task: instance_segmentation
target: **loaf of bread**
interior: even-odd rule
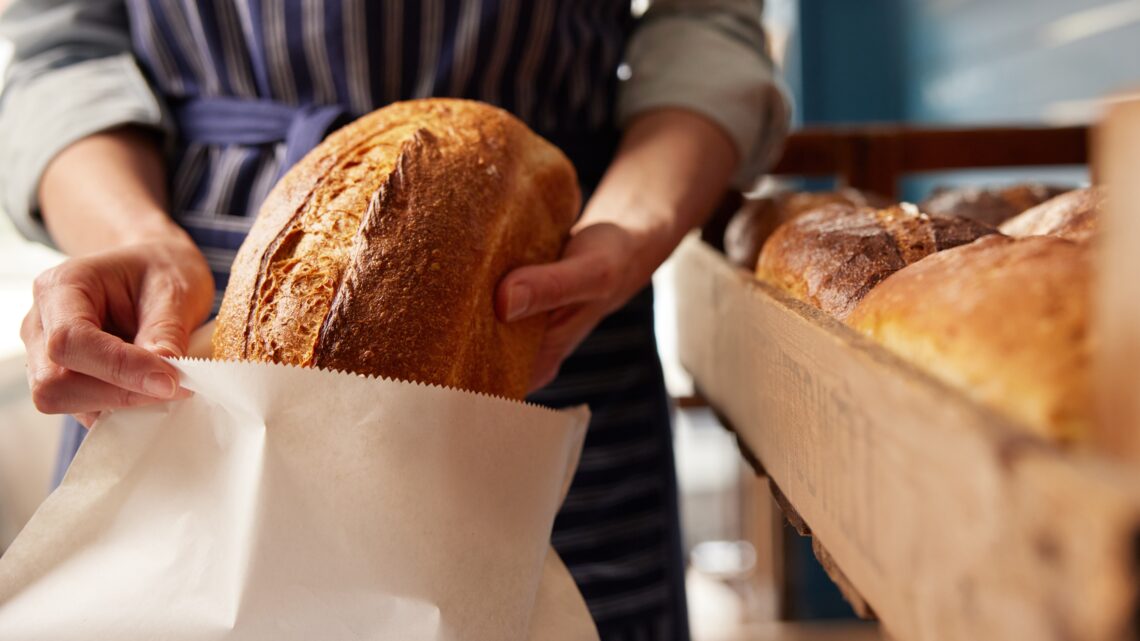
[[[827,192],[783,192],[756,198],[748,198],[733,216],[725,232],[725,253],[730,262],[751,271],[755,270],[761,249],[766,241],[779,226],[803,214],[830,204],[845,204],[858,206],[885,207],[890,204],[886,199],[875,194],[850,188],[845,188],[837,191]]]
[[[1000,229],[1006,235],[1017,237],[1045,235],[1055,236],[1075,241],[1086,241],[1095,237],[1099,227],[1099,220],[1105,201],[1103,189],[1095,187],[1076,190],[1060,195],[1028,210],[1003,224]]]
[[[935,252],[971,242],[985,235],[996,233],[992,228],[969,219],[934,217],[922,213],[913,205],[905,203],[899,206],[878,210],[847,205],[829,205],[805,214],[783,225],[769,238],[760,255],[757,270],[758,278],[771,282],[796,297],[842,320],[871,289],[892,273]]]
[[[494,310],[494,290],[504,274],[519,266],[552,261],[558,257],[581,202],[574,168],[562,153],[504,110],[471,101],[435,99],[397,103],[365,116],[328,137],[285,175],[269,196],[236,259],[218,317],[213,343],[215,357],[319,367],[447,386],[518,399],[525,394],[546,320],[538,317],[506,325],[498,320]]]
[[[919,205],[921,210],[933,216],[955,216],[968,218],[995,227],[1007,220],[1054,197],[1066,192],[1069,188],[1033,183],[1025,183],[1002,188],[991,189],[975,187],[945,188],[936,189],[930,196]]]
[[[1089,246],[1053,237],[1010,238],[996,235],[962,247],[932,255],[892,275],[867,295],[848,318],[848,324],[978,401],[995,408],[1046,436],[1066,442],[1086,435],[1092,415],[1090,381],[1092,343],[1089,326],[1091,267]]]

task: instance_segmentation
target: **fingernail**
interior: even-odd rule
[[[143,388],[146,393],[157,398],[167,399],[173,397],[177,389],[177,385],[174,379],[170,375],[162,373],[153,373],[146,376],[144,380]]]
[[[531,299],[531,287],[520,283],[511,286],[508,292],[507,321],[511,321],[516,319],[525,314],[529,307]]]

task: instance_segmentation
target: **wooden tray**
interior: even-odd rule
[[[1140,530],[1140,470],[1091,453],[1064,453],[899,360],[846,327],[729,265],[715,250],[693,236],[681,246],[677,258],[680,353],[699,390],[731,426],[808,528],[855,600],[867,602],[895,638],[907,640],[1119,639],[1131,634],[1138,593],[1137,554]]]

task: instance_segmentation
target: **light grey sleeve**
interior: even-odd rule
[[[635,114],[661,107],[682,107],[698,112],[720,125],[736,144],[741,162],[733,181],[738,188],[748,188],[777,158],[790,124],[790,111],[786,94],[774,71],[761,21],[764,0],[654,0],[640,21],[627,47],[625,59],[631,73],[621,86],[618,102],[618,121],[623,127]]]
[[[132,54],[125,7],[122,0],[16,0],[0,18],[0,37],[10,48],[12,55],[0,100],[0,203],[26,237],[51,244],[38,213],[37,190],[48,161],[71,143],[102,130],[126,124],[138,124],[170,131],[170,118],[149,85]]]

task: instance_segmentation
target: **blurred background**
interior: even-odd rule
[[[765,17],[775,58],[781,63],[799,126],[877,122],[935,124],[1081,124],[1095,122],[1108,96],[1140,86],[1140,0],[767,0]],[[697,641],[781,638],[770,623],[777,617],[806,620],[852,616],[812,556],[809,542],[780,524],[765,485],[740,458],[733,436],[721,427],[706,408],[678,408],[676,438],[686,545],[691,558],[690,585],[693,625]],[[0,552],[4,549],[46,495],[58,438],[58,418],[39,416],[28,400],[19,324],[30,303],[31,278],[60,259],[51,250],[24,242],[0,215]],[[934,185],[1006,183],[1032,176],[1033,180],[1072,183],[1088,180],[1084,167],[1041,171],[963,172],[915,177],[904,185],[904,195],[917,201]],[[670,390],[676,398],[691,398],[694,390],[675,358],[674,300],[667,263],[657,275],[659,334]],[[825,627],[812,629],[823,638],[852,638],[852,634],[875,636],[873,628],[856,632]],[[634,1],[633,10],[643,10],[648,2]],[[0,43],[0,63],[9,55]]]

